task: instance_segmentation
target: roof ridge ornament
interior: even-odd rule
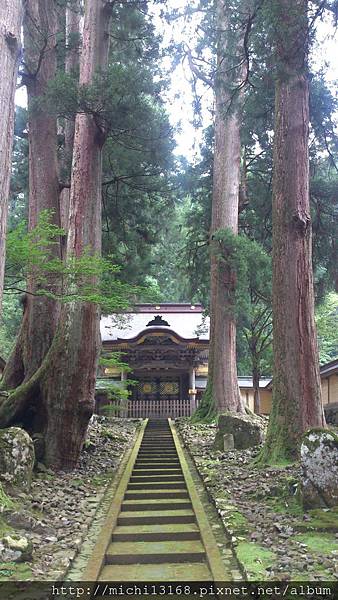
[[[163,319],[161,315],[156,315],[153,320],[149,321],[146,326],[148,327],[153,326],[163,326],[170,327],[169,323]]]

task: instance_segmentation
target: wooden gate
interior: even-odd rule
[[[152,378],[144,378],[138,382],[133,391],[133,398],[128,401],[128,417],[170,417],[189,416],[191,411],[189,399],[180,399],[180,379],[171,377],[162,377]]]

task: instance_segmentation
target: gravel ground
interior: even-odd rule
[[[95,417],[90,426],[78,468],[71,473],[61,472],[55,473],[42,467],[34,477],[30,493],[18,496],[15,500],[15,507],[10,510],[5,510],[1,516],[2,528],[2,536],[17,534],[28,541],[28,549],[20,553],[20,549],[6,549],[0,541],[0,579],[56,580],[63,576],[79,550],[106,490],[126,450],[132,446],[138,420]]]
[[[320,510],[303,512],[297,501],[297,484],[299,476],[299,465],[295,465],[278,468],[271,467],[263,469],[253,466],[252,462],[260,448],[223,452],[216,452],[212,448],[216,430],[216,425],[194,425],[185,419],[178,419],[176,423],[185,444],[194,460],[195,464],[232,540],[236,553],[246,572],[249,579],[302,580],[338,580],[338,510]]]

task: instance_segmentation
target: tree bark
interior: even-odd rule
[[[93,411],[96,373],[100,349],[99,310],[95,304],[74,302],[62,305],[56,332],[51,346],[41,365],[28,381],[19,386],[0,406],[0,416],[2,425],[6,426],[32,413],[36,430],[45,435],[45,463],[55,468],[71,469],[77,464],[89,419]],[[102,147],[105,140],[105,131],[97,125],[94,114],[77,114],[75,127],[67,249],[67,257],[80,257],[85,253],[99,254],[101,249],[101,203]],[[80,66],[80,85],[91,84],[96,72],[107,67],[109,45],[110,5],[102,0],[87,0],[84,25],[83,44]]]
[[[261,459],[272,462],[297,458],[300,437],[309,427],[323,427],[325,423],[322,406],[319,367],[314,315],[314,300],[311,244],[312,238],[309,199],[309,162],[308,149],[309,113],[307,58],[307,37],[308,33],[307,12],[308,5],[307,0],[278,0],[274,5],[276,20],[276,64],[277,68],[275,116],[273,200],[273,318],[274,340],[273,403],[266,444]]]
[[[74,42],[74,37],[80,38],[80,21],[81,17],[80,0],[77,0],[76,3],[66,7],[66,44],[67,48],[65,64],[65,73],[76,76],[79,68],[79,48],[75,47],[69,48],[69,45]],[[63,171],[62,178],[65,179],[66,183],[70,182],[70,175],[72,160],[75,129],[75,120],[67,118],[64,127]],[[60,198],[60,203],[61,225],[66,232],[68,228],[69,212],[69,208],[70,188],[66,187],[61,191]]]
[[[234,309],[234,300],[235,274],[217,258],[217,243],[213,238],[216,231],[227,228],[237,235],[240,176],[240,119],[238,109],[240,94],[231,98],[231,86],[229,81],[227,56],[229,52],[226,37],[229,26],[227,18],[227,2],[219,0],[217,6],[217,21],[219,29],[218,52],[217,62],[218,68],[215,95],[215,136],[213,178],[212,218],[210,235],[211,259],[211,308],[210,312],[211,322],[210,351],[212,359],[209,369],[209,392],[212,396],[216,412],[221,413],[225,411],[244,412],[244,405],[239,392],[236,359],[236,321]]]
[[[49,81],[55,77],[57,65],[56,50],[56,36],[59,28],[54,0],[27,0],[24,21],[25,69],[24,80],[27,88],[28,104],[29,176],[29,229],[32,230],[38,223],[39,214],[44,210],[50,211],[51,221],[60,227],[58,158],[57,153],[57,129],[56,118],[50,115],[43,102]],[[16,345],[6,367],[3,378],[3,387],[12,388],[18,386],[20,374],[23,379],[19,382],[28,381],[40,366],[51,345],[56,329],[59,313],[59,306],[57,301],[44,296],[38,297],[41,286],[36,280],[34,273],[30,273],[28,282],[25,313]],[[60,245],[54,244],[45,250],[51,256],[60,257]],[[58,292],[59,283],[50,278],[47,285],[50,292]]]
[[[0,313],[1,315],[5,265],[5,245],[7,224],[8,202],[11,173],[11,159],[14,133],[15,95],[18,67],[21,50],[21,30],[23,15],[23,0],[3,0],[0,4],[0,71],[1,75],[0,86]]]
[[[46,435],[46,463],[55,467],[69,469],[76,465],[82,446],[89,419],[93,411],[96,373],[101,344],[99,328],[99,307],[90,303],[70,303],[62,307],[58,331],[41,380],[41,390],[46,403],[48,417]],[[81,257],[88,250],[93,254],[101,253],[101,209],[102,147],[105,140],[105,133],[98,126],[93,115],[80,114],[76,116],[72,171],[67,256]],[[87,0],[83,36],[83,46],[80,65],[80,86],[91,84],[97,71],[106,67],[108,59],[109,43],[110,10],[109,5],[101,0]]]

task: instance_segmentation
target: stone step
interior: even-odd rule
[[[135,467],[132,473],[132,476],[137,475],[143,475],[148,476],[150,475],[149,471],[151,471],[151,475],[177,475],[182,473],[181,469],[179,468],[169,468],[171,467],[162,468],[150,469],[142,467]]]
[[[173,440],[159,439],[158,441],[156,440],[144,440],[142,443],[140,447],[141,449],[148,448],[169,449],[177,449]]]
[[[172,437],[173,436],[162,436],[158,435],[160,436],[154,436],[150,437],[148,436],[144,436],[143,439],[141,446],[145,444],[149,444],[150,443],[162,445],[165,444],[170,444],[174,445],[174,441]]]
[[[158,460],[157,458],[155,462],[151,459],[145,459],[141,458],[143,459],[137,459],[134,466],[135,469],[135,466],[148,466],[148,465],[156,469],[162,468],[171,468],[169,467],[176,468],[181,467],[180,463],[177,459],[173,458],[169,460]]]
[[[190,540],[174,541],[143,541],[135,542],[119,541],[110,544],[106,554],[106,564],[137,564],[177,562],[190,562],[188,563],[200,562],[205,559],[205,552],[202,543],[198,540]]]
[[[112,538],[113,541],[150,541],[163,540],[193,540],[200,539],[200,534],[197,525],[194,523],[179,523],[175,524],[171,523],[165,524],[138,525],[130,526],[117,526],[114,531]]]
[[[155,470],[161,468],[179,468],[180,464],[178,460],[174,462],[175,461],[165,462],[167,461],[150,462],[149,460],[145,461],[137,460],[134,465],[134,469],[137,469],[141,467],[143,468],[147,468],[153,470]]]
[[[189,497],[187,500],[175,499],[175,498],[167,500],[165,497],[160,499],[156,499],[150,500],[145,501],[141,499],[137,500],[133,500],[123,501],[121,507],[121,512],[130,511],[147,511],[160,510],[162,509],[168,511],[173,510],[177,510],[189,508],[192,506]]]
[[[178,509],[169,511],[163,509],[161,510],[156,510],[146,513],[142,511],[125,511],[120,513],[117,520],[117,525],[139,525],[164,524],[191,523],[195,523],[196,521],[194,512],[190,509]]]
[[[159,456],[139,455],[137,458],[136,463],[141,463],[139,462],[146,463],[156,464],[171,463],[180,464],[177,456]]]
[[[124,497],[126,500],[147,499],[161,499],[165,498],[167,499],[178,498],[182,499],[189,498],[188,492],[175,489],[170,489],[166,488],[158,490],[144,490],[143,488],[139,490],[131,491],[127,490]]]
[[[135,475],[134,473],[130,479],[130,483],[147,482],[151,483],[154,482],[170,482],[179,481],[184,482],[184,477],[182,473],[170,474],[163,473],[159,475],[149,474],[147,471],[147,474]]]
[[[156,434],[148,435],[145,434],[142,441],[142,444],[149,441],[154,442],[173,442],[173,439],[171,434],[162,434],[164,435],[159,434],[155,435]]]
[[[170,482],[148,482],[142,481],[130,483],[128,485],[127,491],[132,490],[140,490],[138,489],[147,490],[171,489],[186,489],[186,485],[184,481],[180,480],[174,481],[170,480]]]
[[[137,454],[138,458],[142,456],[143,457],[165,458],[178,457],[177,452],[171,451],[161,451],[157,449],[156,450],[150,451],[141,451]]]
[[[103,567],[100,576],[99,581],[112,582],[119,582],[123,581],[134,582],[153,582],[196,581],[200,582],[207,581],[211,581],[212,577],[209,569],[206,563],[202,562],[200,563],[181,563],[159,564],[154,564],[116,565],[108,565]]]

